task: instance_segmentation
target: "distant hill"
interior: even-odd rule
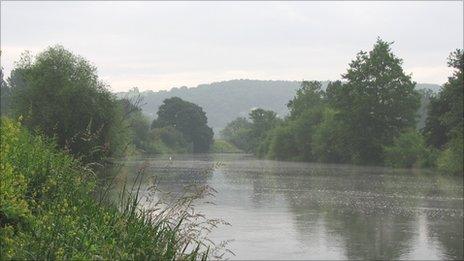
[[[441,85],[436,84],[424,83],[417,83],[416,87],[417,89],[430,90],[435,93],[439,92]]]
[[[207,84],[202,84],[192,88],[183,87],[177,88],[173,88],[168,91],[145,91],[139,93],[136,88],[128,92],[122,92],[115,94],[119,97],[130,97],[140,94],[143,98],[142,111],[153,120],[156,116],[156,113],[163,100],[167,98],[176,96],[199,105],[205,110],[208,118],[208,123],[213,129],[216,134],[229,122],[240,116],[246,117],[253,108],[261,108],[274,111],[281,117],[285,116],[288,112],[286,105],[290,99],[292,99],[300,85],[300,81],[279,81],[249,80],[242,79],[238,80],[232,80]],[[429,89],[435,92],[441,87],[435,84],[417,84],[418,89]],[[327,86],[328,81],[323,81],[323,89]]]

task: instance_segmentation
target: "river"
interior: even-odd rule
[[[246,154],[206,154],[202,155],[177,155],[153,157],[138,157],[125,160],[122,168],[118,170],[114,191],[120,190],[123,180],[133,181],[139,168],[145,165],[142,189],[149,186],[149,178],[156,177],[161,190],[180,194],[186,187],[207,185],[218,191],[211,200],[214,204],[198,202],[196,210],[210,217],[221,218],[229,222],[231,226],[219,226],[209,237],[214,241],[230,240],[228,248],[236,254],[230,259],[421,259],[463,259],[463,177],[444,176],[425,170],[393,170],[389,168],[313,163],[283,162],[257,159]]]

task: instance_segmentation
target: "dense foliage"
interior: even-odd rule
[[[161,260],[194,259],[201,257],[197,247],[190,235],[181,238],[179,223],[171,223],[167,219],[153,217],[149,212],[138,209],[136,199],[127,201],[128,204],[119,209],[115,207],[97,202],[92,196],[92,190],[95,184],[95,177],[92,171],[81,166],[80,162],[67,154],[56,150],[55,144],[40,136],[33,136],[16,122],[1,118],[0,179],[0,259],[77,259],[81,260],[98,259],[130,259],[134,260],[147,259]],[[193,243],[191,252],[185,251],[185,247]]]
[[[127,135],[124,131],[122,111],[115,98],[106,88],[105,84],[99,80],[96,70],[87,60],[66,50],[61,46],[54,46],[47,49],[34,58],[25,52],[9,77],[8,81],[11,94],[11,114],[15,117],[22,116],[24,125],[30,129],[55,139],[59,146],[82,158],[86,162],[95,162],[111,156],[121,155],[128,141]]]
[[[314,160],[312,149],[312,136],[317,125],[321,122],[325,105],[325,94],[322,88],[322,83],[315,81],[303,81],[296,95],[287,105],[290,111],[290,114],[285,123],[277,128],[268,138],[269,147],[265,154],[263,153],[260,155],[266,155],[272,158],[281,159],[303,160],[308,161]],[[284,145],[285,150],[279,151],[280,144]]]
[[[106,86],[98,77],[95,67],[83,58],[66,50],[61,46],[54,46],[47,49],[35,57],[26,52],[17,63],[7,82],[1,80],[1,97],[2,115],[23,118],[23,125],[32,131],[54,139],[59,146],[87,163],[103,162],[110,157],[118,157],[133,153],[147,153],[151,154],[197,152],[207,152],[212,143],[212,132],[206,124],[207,119],[201,107],[191,103],[170,99],[160,110],[160,122],[164,125],[151,129],[150,121],[140,108],[143,98],[136,96],[117,98],[107,90]],[[176,123],[171,117],[183,116]]]
[[[6,115],[8,112],[10,106],[9,105],[11,98],[10,99],[11,96],[10,89],[7,84],[4,80],[4,76],[3,71],[0,67],[0,111],[1,115]]]
[[[142,114],[141,110],[138,104],[141,100],[137,99],[135,100],[124,98],[118,101],[122,106],[129,131],[129,135],[131,139],[130,150],[126,153],[157,154],[180,152],[175,147],[165,143],[156,133],[150,129],[150,121],[146,116]]]
[[[463,160],[464,156],[463,149],[463,145],[464,117],[463,113],[464,71],[464,59],[462,50],[457,50],[452,52],[448,60],[448,65],[454,69],[453,75],[449,77],[447,82],[436,96],[432,97],[429,109],[429,116],[423,131],[429,145],[442,151],[438,159],[438,167],[448,172],[463,173]]]
[[[384,165],[395,167],[435,167],[446,173],[463,174],[463,144],[464,119],[463,115],[464,61],[462,50],[456,50],[449,56],[449,66],[455,70],[438,94],[417,90],[416,85],[401,67],[402,61],[391,52],[391,44],[379,39],[370,52],[359,52],[340,81],[325,83],[314,81],[303,81],[293,98],[287,103],[288,115],[282,119],[277,112],[260,108],[251,109],[251,104],[233,96],[225,97],[240,105],[239,117],[229,123],[220,134],[225,139],[213,141],[213,130],[209,127],[205,111],[200,106],[177,97],[165,99],[157,111],[158,117],[151,122],[144,114],[138,102],[129,97],[118,99],[110,93],[99,79],[94,65],[59,46],[50,47],[34,58],[27,54],[22,56],[6,83],[1,72],[1,112],[20,120],[23,124],[5,118],[1,119],[0,178],[0,259],[195,259],[200,254],[195,242],[191,252],[185,252],[187,246],[193,242],[190,234],[181,236],[178,224],[171,221],[154,217],[148,212],[137,208],[137,198],[121,208],[95,201],[92,193],[97,180],[90,163],[103,161],[109,157],[122,156],[131,148],[145,153],[222,152],[246,152],[273,159]],[[281,97],[268,101],[275,104]],[[211,90],[204,86],[198,90]]]
[[[339,113],[339,119],[342,123],[349,139],[349,145],[352,162],[363,164],[381,164],[383,160],[383,146],[389,144],[406,128],[415,126],[417,113],[420,104],[419,95],[415,89],[415,83],[411,81],[411,77],[405,74],[401,66],[402,61],[393,54],[390,49],[390,44],[379,39],[369,53],[361,51],[350,64],[346,74],[342,75],[344,84],[332,85],[327,91],[330,103]]]
[[[242,117],[238,117],[238,118],[228,123],[226,127],[221,131],[221,135],[224,139],[245,151],[250,152],[252,148],[249,144],[249,133],[251,130],[252,124],[246,118]]]
[[[204,84],[194,87],[188,87],[173,88],[169,90],[154,91],[148,90],[142,92],[135,88],[127,92],[116,93],[120,97],[129,97],[141,95],[144,99],[144,104],[141,106],[143,113],[152,119],[156,117],[156,112],[165,99],[173,97],[178,97],[184,100],[197,104],[203,108],[208,118],[208,123],[213,129],[216,135],[230,122],[239,117],[247,117],[250,111],[256,108],[260,108],[274,111],[279,117],[283,117],[289,114],[289,110],[286,106],[287,102],[294,97],[301,84],[301,81],[285,81],[238,79]],[[435,91],[439,90],[440,86],[435,84],[417,84],[417,89],[431,90]],[[321,81],[322,90],[326,89],[328,81]]]
[[[197,153],[208,152],[213,142],[213,131],[207,124],[206,114],[201,107],[193,103],[185,101],[177,97],[175,97],[164,100],[157,113],[158,117],[152,122],[152,128],[157,129],[168,130],[169,133],[165,131],[161,131],[165,137],[170,139],[169,143],[173,143],[179,140],[184,140],[191,145],[193,153]],[[169,137],[166,135],[170,133],[176,134],[172,130],[178,131],[181,135],[182,139],[179,139],[173,136]]]
[[[408,168],[415,167],[427,166],[430,162],[428,161],[431,156],[431,152],[427,148],[423,136],[416,131],[412,130],[401,133],[399,137],[396,137],[391,145],[385,146],[385,164],[389,166],[396,167],[404,167]]]
[[[221,133],[224,139],[245,151],[254,153],[260,156],[274,159],[381,165],[387,165],[395,167],[436,167],[450,173],[462,173],[463,143],[463,107],[462,52],[458,50],[452,53],[449,64],[457,70],[436,96],[430,91],[422,90],[418,91],[410,76],[405,74],[401,66],[402,61],[391,52],[391,43],[378,39],[371,52],[360,52],[350,64],[346,74],[342,74],[342,81],[329,82],[325,91],[322,83],[314,81],[303,81],[294,98],[287,103],[289,114],[284,120],[276,121],[263,127],[250,116],[251,122],[244,118],[238,118],[227,125]],[[418,130],[425,125],[424,136]],[[430,117],[426,117],[428,107]],[[276,115],[270,111],[268,115]]]
[[[234,145],[238,148],[246,152],[258,154],[265,149],[264,144],[261,144],[263,140],[267,137],[267,132],[279,125],[280,121],[275,112],[270,111],[259,108],[252,110],[249,114],[249,120],[245,118],[238,118],[227,125],[221,133],[221,136],[228,142]]]
[[[213,144],[210,150],[211,153],[238,153],[243,152],[240,150],[234,145],[224,140],[220,139],[215,139]]]
[[[23,126],[6,118],[1,119],[0,234],[1,259],[157,259],[164,260],[205,258],[207,253],[201,254],[195,233],[196,225],[185,221],[191,217],[187,212],[174,208],[176,217],[170,217],[163,213],[155,215],[153,210],[139,209],[137,195],[122,200],[123,206],[115,206],[105,200],[96,200],[94,188],[97,181],[95,163],[102,163],[111,157],[121,157],[134,150],[149,153],[161,153],[190,152],[189,143],[183,138],[188,133],[183,133],[173,124],[151,129],[149,119],[141,113],[138,99],[118,99],[108,91],[104,83],[99,80],[95,67],[81,57],[77,56],[60,46],[49,48],[34,58],[26,53],[16,65],[7,82],[1,81],[1,96],[2,114],[19,119]],[[207,126],[204,113],[198,106],[189,104],[186,108],[195,110],[184,115]],[[197,145],[198,150],[208,149],[212,141],[212,130],[197,128],[205,133],[207,144]]]

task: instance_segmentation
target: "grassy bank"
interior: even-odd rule
[[[243,151],[239,149],[234,145],[233,144],[221,139],[215,139],[212,146],[210,150],[211,153],[239,153],[243,152]]]
[[[206,253],[199,253],[198,243],[189,239],[185,239],[179,231],[179,223],[172,223],[162,218],[154,218],[144,211],[137,211],[136,200],[130,202],[121,210],[114,206],[99,203],[92,196],[96,179],[94,173],[68,154],[57,150],[54,143],[39,136],[32,135],[16,122],[2,117],[1,124],[1,150],[0,217],[1,259],[61,259],[65,258],[80,259],[152,259],[161,260],[206,258]],[[192,249],[189,253],[183,253],[185,249]]]

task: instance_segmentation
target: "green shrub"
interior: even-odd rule
[[[174,225],[161,216],[153,216],[147,211],[139,209],[137,197],[128,198],[126,205],[119,209],[115,206],[105,205],[94,200],[92,194],[95,183],[94,173],[68,154],[56,150],[55,145],[42,137],[31,135],[17,123],[7,119],[2,119],[1,123],[0,200],[0,218],[1,222],[0,233],[1,260],[10,259],[109,259],[153,259],[157,260],[194,259],[207,256],[199,254],[199,245],[188,237],[181,237],[179,230],[180,225],[184,220],[182,216]],[[184,247],[190,245],[194,248],[189,252],[184,252]]]
[[[109,157],[121,156],[129,140],[121,108],[117,102],[115,97],[98,77],[96,67],[82,57],[78,56],[58,45],[48,48],[35,57],[25,53],[15,65],[8,80],[11,94],[10,108],[12,115],[16,117],[22,116],[24,126],[49,138],[54,138],[58,146],[69,151],[86,162],[100,162]]]
[[[285,160],[290,160],[295,159],[294,157],[298,155],[297,145],[295,141],[293,124],[283,125],[279,126],[272,130],[267,140],[268,144],[269,144],[267,149],[262,149],[263,151],[267,151],[267,157],[272,159]]]
[[[168,153],[181,153],[192,152],[192,144],[189,144],[185,139],[182,133],[177,130],[171,126],[167,126],[165,127],[152,129],[151,137],[151,141],[153,145],[159,148],[163,148],[161,150]]]
[[[395,138],[393,144],[389,146],[384,147],[385,159],[385,164],[392,167],[402,168],[421,167],[427,164],[428,159],[430,152],[425,146],[425,142],[423,136],[416,131],[410,131],[402,132],[399,137]]]
[[[243,117],[239,117],[234,120],[228,123],[220,133],[221,137],[226,141],[234,145],[238,148],[249,153],[252,149],[249,144],[250,133],[252,127],[252,123]]]
[[[342,122],[338,121],[336,117],[338,112],[330,108],[326,108],[323,112],[322,122],[316,127],[312,135],[311,144],[313,156],[315,160],[322,162],[345,163],[351,161],[351,154],[348,149],[348,139],[346,136],[346,132],[343,127]]]
[[[463,149],[463,136],[462,132],[456,134],[455,135],[446,146],[444,150],[440,152],[437,161],[437,168],[441,171],[446,173],[455,174],[464,174],[463,165],[464,156]]]
[[[172,128],[163,133],[168,134],[172,133],[176,135],[176,138],[180,137],[191,146],[191,152],[196,153],[204,153],[208,152],[213,142],[213,131],[207,124],[207,118],[205,113],[201,107],[196,104],[183,100],[178,97],[172,97],[164,100],[157,112],[157,118],[152,123],[152,128]],[[171,147],[171,143],[177,142],[179,140],[171,140],[171,135],[164,136],[170,140],[165,141],[163,136],[163,142],[167,145]],[[175,133],[171,132],[176,129]],[[181,136],[177,135],[178,132]]]
[[[1,177],[0,188],[0,227],[3,227],[9,224],[18,224],[27,222],[31,215],[29,205],[26,199],[27,183],[26,177],[21,173],[15,173],[15,166],[9,161],[7,161],[7,155],[16,149],[13,147],[21,134],[20,129],[11,122],[2,122],[2,132],[1,139],[2,143],[1,148],[0,173]]]

